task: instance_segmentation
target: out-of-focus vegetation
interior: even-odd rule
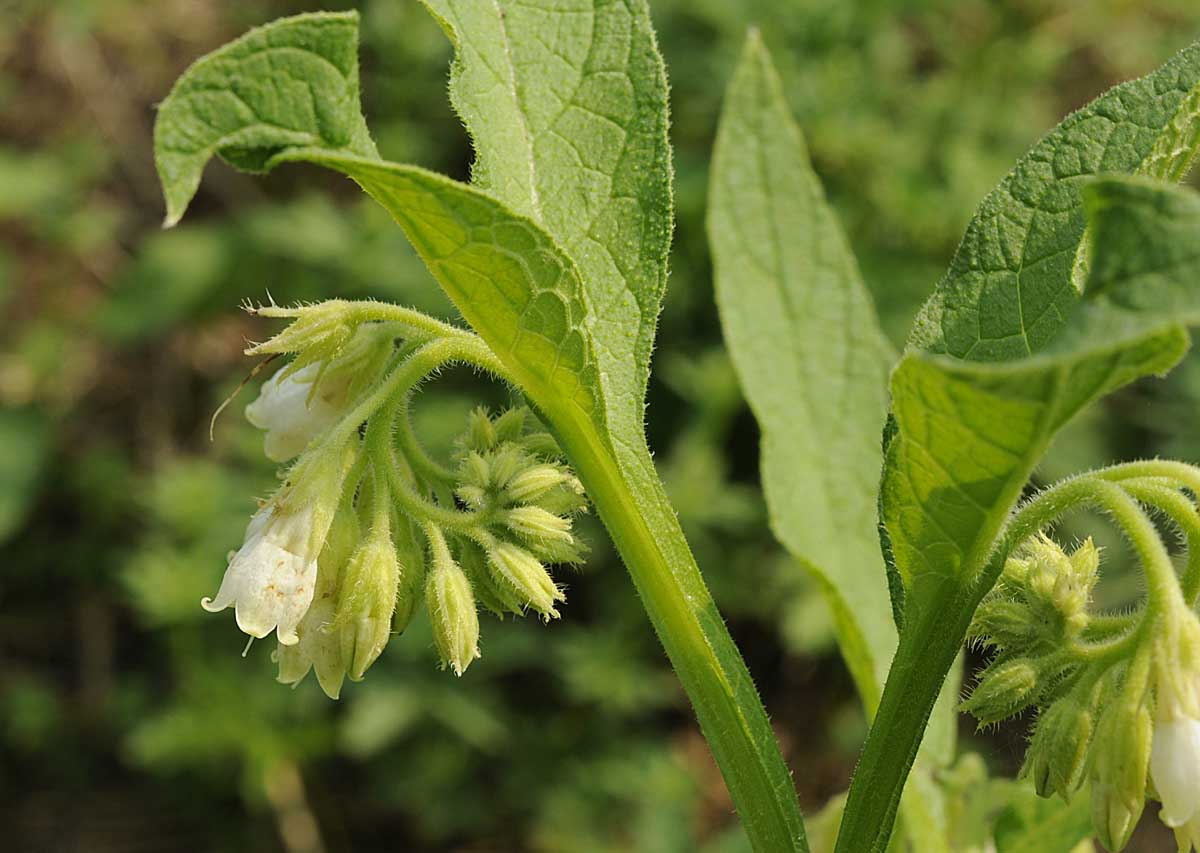
[[[10,0],[0,6],[0,816],[15,850],[320,849],[611,851],[740,850],[742,841],[721,782],[622,568],[596,525],[586,532],[595,552],[571,586],[561,622],[486,621],[483,659],[460,680],[439,670],[424,617],[334,704],[309,680],[293,691],[276,683],[266,643],[243,650],[232,620],[201,611],[272,472],[236,403],[209,438],[209,416],[252,366],[239,352],[269,328],[235,309],[244,300],[377,296],[446,314],[446,303],[383,211],[334,178],[292,167],[260,182],[213,166],[187,225],[166,233],[150,153],[153,106],[189,61],[262,21],[327,4],[247,0]],[[1200,34],[1194,3],[938,0],[898,5],[834,0],[663,0],[651,4],[672,80],[679,225],[648,413],[651,442],[698,559],[760,686],[809,811],[844,788],[865,729],[818,596],[770,536],[757,486],[757,435],[719,341],[702,223],[708,162],[721,93],[747,24],[759,24],[775,52],[820,174],[847,227],[890,334],[900,343],[916,308],[942,272],[970,213],[1018,154],[1061,116],[1116,81],[1145,72]],[[446,101],[447,40],[415,0],[368,0],[363,11],[365,109],[384,155],[466,177],[470,147]],[[1068,432],[1041,473],[1046,480],[1116,459],[1160,453],[1199,461],[1200,361],[1190,361],[1167,381],[1121,393]],[[448,375],[421,403],[418,428],[431,446],[444,451],[479,391],[470,376]],[[1138,594],[1119,542],[1097,536],[1108,546],[1104,600],[1114,604]],[[1011,772],[1021,756],[1020,724],[976,744],[999,772]],[[1145,826],[1144,850],[1164,837]]]

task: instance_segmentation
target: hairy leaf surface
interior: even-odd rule
[[[1200,45],[1192,45],[1147,77],[1117,86],[1067,118],[1024,156],[977,210],[947,272],[916,321],[910,343],[917,348],[975,361],[1001,361],[1024,357],[1047,346],[1067,321],[1086,270],[1086,252],[1081,250],[1086,222],[1079,189],[1088,176],[1111,173],[1137,174],[1170,181],[1180,180],[1195,158],[1200,137]]]
[[[630,436],[642,435],[642,409],[657,316],[665,286],[672,219],[670,151],[667,138],[667,86],[645,4],[626,2],[479,3],[462,0],[425,0],[454,40],[456,56],[451,75],[451,97],[476,145],[473,183],[540,224],[577,263],[594,309],[589,318],[611,406],[619,409],[620,429]]]

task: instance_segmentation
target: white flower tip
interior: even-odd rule
[[[225,609],[229,606],[229,602],[219,604],[215,602],[213,598],[209,597],[203,597],[200,603],[202,608],[211,613],[219,612]]]

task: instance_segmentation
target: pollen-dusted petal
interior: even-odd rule
[[[275,629],[282,644],[291,645],[298,642],[297,627],[312,603],[317,573],[317,559],[311,534],[312,510],[283,514],[269,507],[256,514],[247,530],[247,540],[231,561],[216,597],[201,604],[212,613],[233,604],[238,627],[252,637],[262,638]]]
[[[1151,777],[1162,802],[1161,818],[1168,827],[1181,827],[1200,813],[1200,720],[1189,717],[1179,717],[1172,719],[1159,719],[1155,727],[1150,764]]]

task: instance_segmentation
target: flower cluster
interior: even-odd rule
[[[249,421],[265,431],[264,448],[268,458],[288,465],[281,485],[252,518],[242,546],[232,557],[216,596],[201,603],[211,612],[234,606],[238,627],[255,639],[276,632],[279,681],[295,685],[312,670],[326,694],[336,699],[345,679],[360,680],[395,633],[403,632],[425,601],[443,665],[461,675],[480,651],[476,600],[499,615],[534,610],[548,620],[565,596],[548,567],[580,560],[585,550],[572,530],[574,517],[586,506],[581,483],[562,463],[557,445],[522,405],[493,416],[481,408],[471,413],[452,467],[444,467],[427,456],[411,431],[407,409],[415,387],[448,363],[460,362],[495,371],[495,361],[474,335],[400,309],[373,303],[332,302],[292,309],[257,309],[257,313],[294,319],[286,331],[249,352],[294,357],[263,384],[259,397],[245,409]]]
[[[1193,609],[1200,559],[1200,518],[1192,498],[1200,479],[1190,469],[1144,463],[1154,476],[1127,476],[1121,467],[1096,483],[1094,493],[1083,478],[1044,498],[1047,507],[1069,495],[1105,509],[1134,545],[1147,577],[1147,600],[1137,613],[1097,614],[1088,609],[1099,571],[1100,555],[1089,539],[1069,554],[1040,531],[1012,550],[996,583],[978,606],[968,637],[994,654],[961,707],[987,726],[1031,708],[1038,709],[1022,771],[1042,796],[1057,794],[1067,800],[1085,781],[1090,784],[1093,821],[1099,840],[1111,851],[1123,848],[1140,819],[1148,796],[1161,801],[1160,819],[1175,831],[1180,851],[1200,850],[1200,621]],[[1189,569],[1184,580],[1177,576],[1166,547],[1142,506],[1157,510],[1188,535]],[[1165,476],[1180,470],[1188,477],[1184,482]]]

